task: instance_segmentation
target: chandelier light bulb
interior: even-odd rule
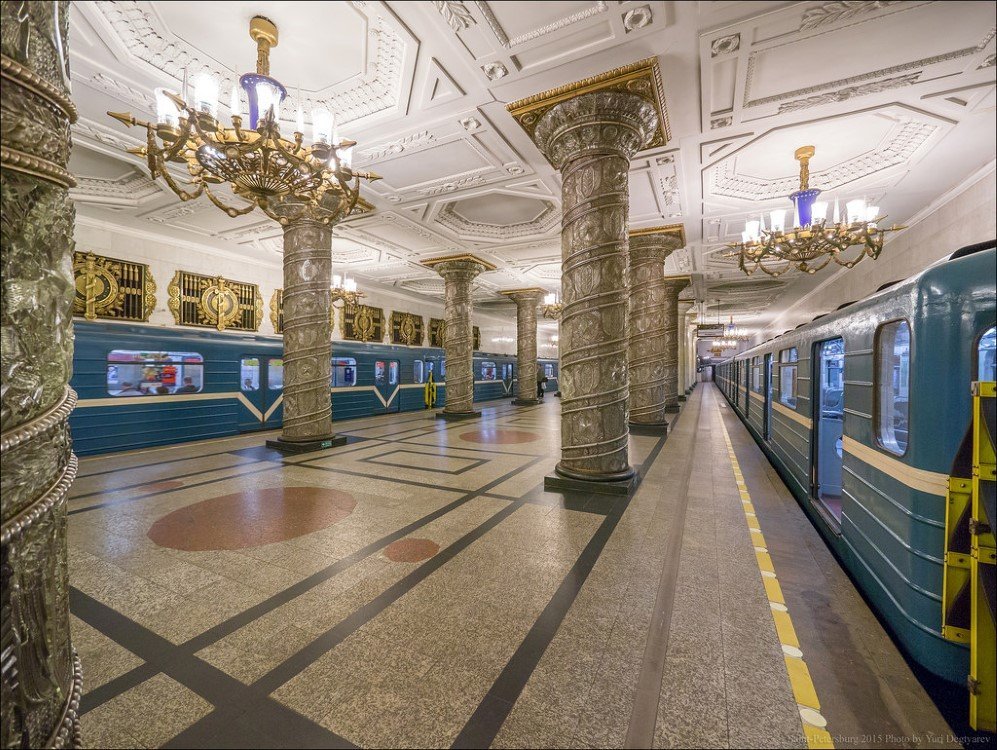
[[[812,207],[812,222],[815,223],[824,222],[826,219],[828,204],[827,202],[820,201],[814,203]]]
[[[761,236],[761,221],[750,220],[746,222],[745,233],[749,241],[759,239]]]
[[[231,93],[230,106],[230,113],[231,117],[241,117],[241,99],[239,87],[235,85],[233,85]]]
[[[770,213],[770,223],[771,231],[776,232],[780,232],[784,231],[786,210],[781,209],[779,210],[775,210]]]
[[[879,206],[868,206],[866,209],[865,221],[871,224],[871,226],[875,226],[875,220],[879,218]]]
[[[175,128],[179,125],[180,112],[177,106],[169,97],[165,88],[158,88],[154,90],[157,109],[157,119],[158,123]]]
[[[296,132],[304,134],[304,115],[302,107],[300,101],[299,101],[296,112]]]
[[[209,114],[214,120],[217,116],[217,112],[219,93],[219,81],[207,72],[202,72],[195,78],[194,89],[195,108],[197,112]]]
[[[352,169],[354,146],[349,146],[341,151],[339,154],[341,163],[348,169]]]
[[[855,199],[846,203],[846,207],[847,223],[852,224],[857,223],[865,220],[866,216],[866,205],[864,199]]]
[[[357,283],[355,279],[350,278],[346,278],[344,282],[346,291],[349,292],[357,292]]]
[[[317,108],[312,110],[313,142],[331,145],[333,137],[333,115],[327,108]]]

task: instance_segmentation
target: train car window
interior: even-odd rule
[[[445,359],[440,358],[439,363],[440,366],[439,371],[439,379],[444,381],[446,372],[446,364]]]
[[[397,385],[399,381],[399,372],[400,366],[398,360],[393,360],[389,362],[388,371],[388,385]]]
[[[421,384],[424,382],[425,364],[423,360],[416,359],[413,363],[413,382],[417,384]],[[432,370],[432,364],[430,361],[430,373]]]
[[[554,378],[554,364],[545,364],[544,369],[545,375],[549,378]]]
[[[260,387],[260,362],[259,358],[242,358],[240,361],[240,389],[244,392],[249,392],[258,391]]]
[[[752,359],[752,380],[751,387],[753,392],[761,394],[762,392],[762,370],[759,356]]]
[[[798,362],[798,349],[794,347],[789,349],[785,349],[780,352],[779,400],[783,404],[792,408],[796,408],[797,400],[796,396],[797,364],[787,364]]]
[[[980,339],[978,346],[978,354],[976,380],[983,381],[997,381],[997,327],[991,327]]]
[[[196,393],[204,389],[203,356],[192,352],[155,352],[128,350],[113,350],[107,355],[106,372],[107,393],[112,396],[130,397]]]
[[[386,364],[384,361],[376,361],[374,367],[374,376],[375,384],[380,385],[384,385],[387,379]]]
[[[355,358],[333,357],[331,362],[332,366],[331,386],[335,388],[340,387],[351,387],[356,385],[357,379],[357,364]]]
[[[879,326],[876,337],[875,410],[877,417],[878,442],[882,448],[900,456],[906,452],[909,436],[910,328],[906,321],[896,321]]]
[[[497,367],[495,362],[487,361],[481,362],[480,372],[482,380],[495,380],[497,376]]]
[[[282,390],[284,379],[284,367],[282,358],[269,358],[267,365],[267,377],[268,389],[273,391]]]

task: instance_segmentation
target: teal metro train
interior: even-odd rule
[[[70,382],[80,400],[70,419],[75,451],[80,455],[129,450],[280,428],[283,414],[282,337],[176,328],[163,328],[137,324],[75,321],[74,373]],[[441,349],[334,340],[332,347],[331,402],[335,421],[426,409],[426,384],[431,376],[436,386],[435,408],[444,406],[446,395],[446,363]],[[514,355],[474,352],[475,402],[514,397],[518,380]],[[539,359],[539,366],[549,377],[544,390],[557,390],[557,359]]]
[[[909,279],[885,287],[863,301],[851,303],[751,349],[714,368],[715,382],[869,601],[911,657],[932,672],[954,682],[966,681],[969,649],[942,636],[943,579],[948,481],[954,460],[972,421],[971,382],[995,380],[995,249],[991,242],[966,248]]]

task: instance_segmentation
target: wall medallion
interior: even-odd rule
[[[384,314],[382,309],[360,304],[343,306],[341,317],[341,328],[344,339],[365,342],[382,340],[384,335]]]
[[[430,342],[430,346],[442,348],[445,344],[446,322],[444,319],[431,318],[429,334]]]
[[[74,252],[73,257],[73,267],[75,279],[75,296],[72,314],[84,316],[88,321],[102,318],[142,321],[147,321],[155,306],[155,284],[147,265],[97,255],[91,252]]]
[[[213,327],[220,331],[230,329],[257,331],[263,314],[263,302],[257,285],[229,280],[219,276],[212,277],[177,271],[169,287],[169,307],[178,325]]]
[[[392,343],[410,346],[417,346],[422,345],[424,334],[424,322],[422,317],[410,313],[394,311],[391,317],[391,337]]]

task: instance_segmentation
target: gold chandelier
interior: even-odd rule
[[[144,122],[127,113],[107,113],[130,127],[136,125],[147,129],[147,145],[128,150],[146,159],[152,178],[161,178],[182,201],[194,200],[204,194],[231,217],[243,216],[257,207],[284,226],[305,215],[326,225],[350,214],[358,203],[360,179],[377,180],[377,174],[352,170],[352,151],[356,141],[336,138],[334,115],[323,107],[312,110],[312,145],[304,145],[304,116],[299,103],[294,139],[282,138],[278,125],[280,106],[287,94],[285,87],[269,75],[269,49],[277,45],[277,27],[268,19],[258,16],[250,21],[250,36],[258,46],[257,72],[242,75],[238,83],[248,96],[249,122],[242,121],[240,88],[233,86],[230,109],[231,127],[225,127],[217,117],[219,84],[211,75],[202,72],[194,81],[194,107],[178,95],[162,88],[156,89],[157,123]],[[247,205],[229,205],[212,187],[226,183]],[[168,164],[185,165],[189,178],[184,185],[171,174]]]
[[[800,189],[789,196],[795,206],[793,226],[785,227],[786,210],[771,211],[768,229],[763,219],[747,221],[741,242],[730,244],[727,257],[738,257],[740,270],[750,275],[759,269],[771,276],[779,276],[794,268],[809,274],[814,274],[832,262],[850,269],[865,257],[876,259],[881,252],[886,233],[906,228],[898,225],[887,228],[877,226],[882,219],[877,206],[867,206],[865,200],[858,199],[846,202],[846,221],[840,221],[840,205],[835,199],[831,224],[826,221],[828,203],[815,201],[822,191],[809,187],[809,161],[815,152],[815,146],[804,146],[796,150],[794,156],[800,163]],[[857,246],[859,251],[845,252]]]
[[[556,293],[549,293],[543,298],[542,313],[545,318],[552,319],[559,319],[562,309],[562,305]]]
[[[344,302],[345,306],[355,306],[365,294],[358,290],[356,280],[345,276],[333,274],[333,284],[331,290],[331,297],[333,303],[340,301]]]

